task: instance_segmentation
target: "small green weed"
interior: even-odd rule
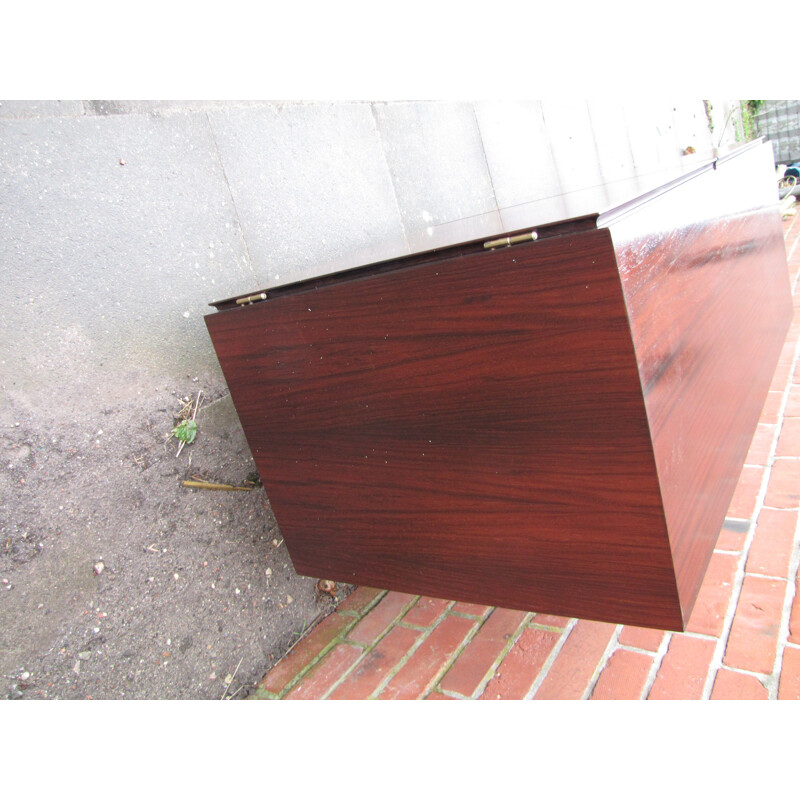
[[[195,419],[200,406],[200,402],[202,395],[202,391],[199,391],[194,405],[190,399],[185,400],[185,405],[181,411],[177,416],[182,420],[171,430],[171,435],[179,440],[179,444],[176,456],[180,455],[184,445],[193,443],[197,435],[198,429]]]
[[[172,431],[173,436],[183,443],[186,444],[191,444],[196,437],[197,431],[197,423],[193,420],[182,420]]]

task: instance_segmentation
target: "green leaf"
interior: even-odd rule
[[[184,420],[172,430],[173,435],[181,441],[187,444],[191,444],[195,439],[197,431],[197,423],[193,420]]]

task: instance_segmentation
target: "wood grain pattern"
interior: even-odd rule
[[[676,589],[639,377],[609,232],[595,231],[455,259],[277,298],[251,307],[245,315],[232,310],[208,317],[209,327],[239,414],[295,566],[301,573],[437,596],[596,618],[672,626],[680,623]]]
[[[684,629],[746,454],[792,313],[778,210],[763,207],[769,191],[763,151],[753,151],[605,219],[607,226],[596,230],[597,216],[544,230],[541,240],[488,252],[474,242],[278,288],[265,302],[238,309],[225,300],[205,319],[239,416],[295,567],[301,574],[457,600],[672,630]]]
[[[640,218],[628,220],[626,232],[617,232],[617,254],[641,376],[684,617],[688,619],[741,472],[791,319],[792,307],[780,217],[774,208],[745,212],[711,220],[700,219],[694,223],[653,233],[654,217],[659,216],[662,228],[667,220],[656,202]],[[698,187],[685,187],[686,195]]]

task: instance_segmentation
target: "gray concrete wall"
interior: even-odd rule
[[[357,263],[407,252],[409,237],[428,226],[680,160],[685,146],[707,154],[715,145],[702,102],[611,105],[580,102],[506,102],[310,103],[135,101],[6,101],[0,105],[0,275],[4,310],[0,323],[3,353],[0,376],[6,398],[42,409],[51,407],[53,394],[76,393],[88,402],[151,378],[190,374],[220,375],[202,320],[209,301]]]

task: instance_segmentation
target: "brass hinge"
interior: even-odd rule
[[[237,299],[236,302],[237,305],[247,305],[267,299],[267,292],[261,292],[249,296]]]
[[[538,237],[537,231],[531,231],[526,233],[489,240],[484,243],[484,249],[493,249],[499,247],[508,246],[522,242],[535,241]]]

